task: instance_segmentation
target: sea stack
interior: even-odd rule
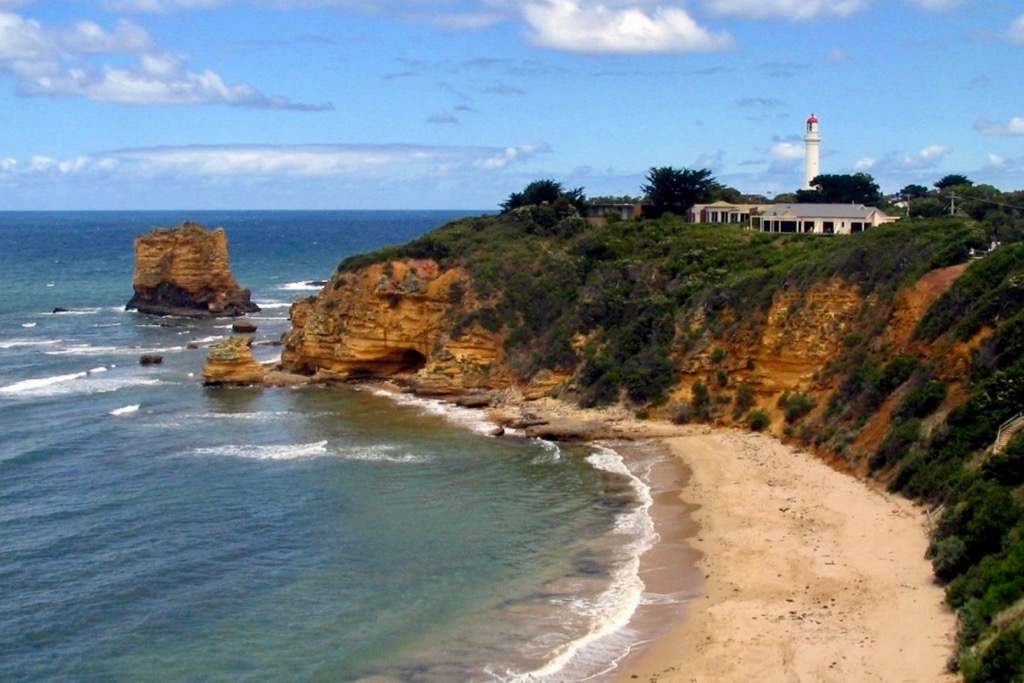
[[[205,386],[245,386],[262,384],[266,375],[266,369],[255,360],[251,352],[252,336],[234,336],[221,342],[210,350],[202,374]]]
[[[127,310],[137,310],[141,313],[190,317],[234,317],[261,310],[251,300],[249,290],[240,287],[230,270],[227,237],[222,227],[211,231],[196,223],[186,222],[175,228],[159,228],[135,239],[135,271],[133,279],[134,295],[126,306]]]

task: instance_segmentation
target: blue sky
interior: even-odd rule
[[[720,182],[750,193],[792,192],[803,184],[803,124],[812,112],[820,118],[822,173],[869,172],[887,193],[957,172],[1007,191],[1024,188],[1024,3],[1015,0],[381,0],[0,0],[0,209],[409,208],[490,209],[534,179],[550,178],[595,195],[636,195],[650,167],[709,168]]]

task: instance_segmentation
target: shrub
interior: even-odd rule
[[[901,420],[912,418],[922,418],[934,412],[946,398],[947,386],[943,381],[931,380],[919,387],[908,392],[893,413],[894,419]]]
[[[804,392],[791,393],[786,391],[780,398],[777,405],[785,411],[785,418],[786,422],[792,424],[809,413],[817,404],[816,398]]]
[[[964,671],[966,683],[1020,683],[1024,670],[1024,627],[1017,625],[1006,630],[997,637],[980,656],[975,667]]]
[[[771,421],[769,416],[764,410],[751,410],[748,416],[748,426],[752,431],[761,432],[770,426]]]
[[[741,383],[737,388],[735,398],[735,406],[736,416],[746,412],[755,405],[755,399],[753,389],[748,383]]]
[[[873,470],[879,470],[903,459],[908,454],[908,449],[920,439],[920,420],[912,419],[900,424],[890,431],[870,460],[869,464]]]
[[[698,379],[692,386],[692,399],[691,403],[693,415],[702,419],[707,419],[710,415],[710,411],[711,403],[709,390],[705,384]]]
[[[715,347],[711,353],[710,358],[713,363],[720,363],[725,360],[726,356],[725,350],[721,347]]]
[[[675,407],[672,414],[672,422],[677,425],[686,424],[690,422],[693,416],[693,412],[691,404],[685,403]]]

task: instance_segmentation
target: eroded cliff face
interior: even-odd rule
[[[375,264],[359,271],[337,274],[317,297],[298,300],[291,309],[293,329],[285,336],[282,362],[285,369],[326,379],[398,378],[419,392],[444,394],[476,389],[520,388],[528,398],[549,395],[573,386],[574,373],[542,371],[524,384],[509,367],[502,335],[463,322],[481,304],[473,299],[469,273],[459,269],[442,271],[433,260],[407,260]],[[931,349],[909,347],[913,329],[935,299],[964,271],[962,265],[930,274],[886,305],[862,296],[839,277],[802,288],[784,288],[775,293],[770,310],[731,328],[731,336],[720,339],[705,331],[703,342],[677,358],[680,377],[669,403],[687,403],[697,380],[727,395],[743,382],[753,389],[760,405],[774,415],[781,430],[781,411],[775,405],[784,392],[804,392],[815,396],[822,408],[836,387],[826,368],[851,350],[848,346],[852,333],[861,333],[866,320],[882,321],[882,334],[862,339],[864,344],[883,345],[893,353],[931,354]],[[698,330],[710,328],[699,310],[684,324]],[[962,361],[956,349],[945,351],[952,368]],[[716,385],[724,371],[726,385]],[[722,358],[713,359],[715,348]]]
[[[135,239],[135,271],[133,279],[134,295],[125,308],[130,310],[136,309],[143,313],[192,317],[237,316],[261,310],[251,301],[249,290],[241,288],[230,271],[227,236],[221,227],[211,231],[198,224],[187,222],[176,228],[160,228]]]
[[[291,308],[292,331],[285,335],[281,364],[288,370],[329,379],[399,378],[422,393],[450,393],[462,390],[499,388],[510,383],[510,374],[502,367],[503,349],[501,336],[477,326],[463,326],[455,333],[460,314],[473,305],[468,299],[469,275],[459,269],[443,271],[432,260],[404,260],[372,265],[357,272],[336,274],[317,297],[297,300]]]

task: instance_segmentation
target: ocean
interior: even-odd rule
[[[253,316],[259,341],[273,341],[288,329],[288,307],[296,297],[314,294],[344,256],[410,240],[465,212],[422,211],[196,212],[3,212],[0,221],[0,681],[569,681],[610,679],[616,663],[645,637],[630,621],[643,603],[682,604],[685,598],[645,593],[638,558],[656,541],[649,471],[667,457],[652,449],[624,459],[615,444],[569,446],[522,438],[493,438],[481,413],[368,386],[294,389],[209,389],[198,378],[209,346],[229,335],[231,321],[157,318],[123,310],[132,293],[133,238],[187,220],[227,230],[232,270],[263,310]],[[258,344],[256,358],[271,362],[280,348]],[[161,365],[139,365],[143,353],[163,354]]]

